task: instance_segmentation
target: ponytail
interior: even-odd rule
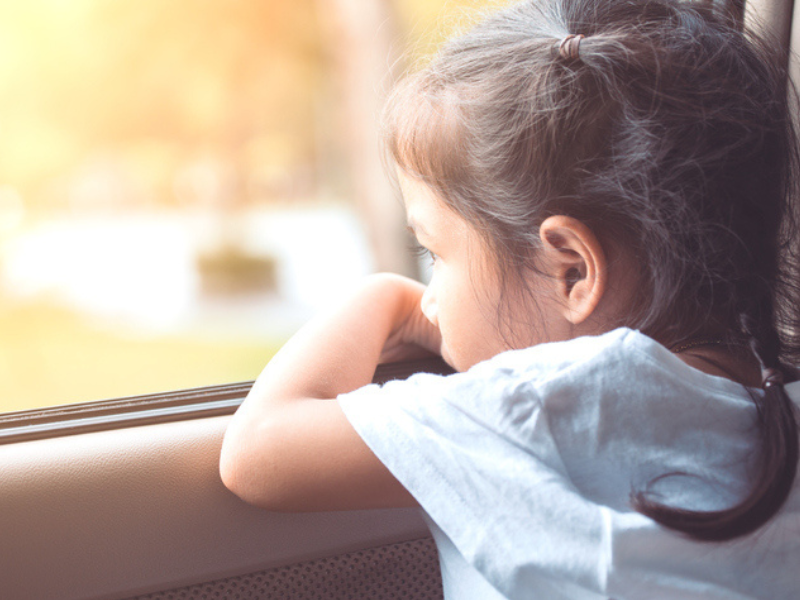
[[[635,509],[662,525],[685,533],[698,540],[711,541],[725,541],[749,534],[763,525],[781,508],[791,491],[796,474],[798,459],[798,428],[793,405],[785,390],[784,383],[787,374],[779,359],[781,346],[780,339],[771,322],[771,309],[764,317],[768,324],[757,328],[755,319],[742,318],[743,329],[751,335],[751,348],[762,364],[763,395],[753,394],[758,420],[760,444],[760,461],[757,478],[751,491],[740,504],[726,510],[703,512],[672,508],[649,500],[644,492],[633,493],[632,502]]]

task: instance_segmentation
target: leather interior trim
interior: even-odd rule
[[[429,536],[418,509],[355,511],[331,513],[271,513],[246,504],[222,486],[218,472],[219,450],[229,418],[222,416],[48,438],[0,446],[2,485],[0,489],[0,596],[5,600],[113,600],[185,586]]]
[[[79,434],[105,430],[232,414],[250,390],[253,381],[237,383],[155,394],[144,395],[0,414],[0,444],[6,444],[58,436]],[[379,365],[373,382],[382,383],[391,379],[404,378],[415,372],[449,373],[453,370],[438,358]]]

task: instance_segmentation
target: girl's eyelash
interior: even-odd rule
[[[436,258],[436,254],[435,254],[428,249],[418,243],[411,243],[409,247],[409,251],[416,257],[428,257],[431,261],[435,262]]]

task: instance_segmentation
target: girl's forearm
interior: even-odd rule
[[[348,303],[328,315],[312,321],[289,341],[262,372],[252,390],[230,422],[222,447],[220,471],[223,482],[243,499],[273,510],[304,510],[411,505],[414,501],[367,448],[349,424],[338,405],[330,399],[369,383],[387,340],[402,329],[409,313],[414,313],[423,286],[396,276],[382,275],[369,278]]]
[[[248,400],[261,405],[275,405],[301,398],[335,398],[338,394],[354,390],[370,382],[387,339],[414,308],[422,289],[399,277],[391,275],[378,275],[369,278],[348,302],[329,314],[313,320],[296,334],[273,358],[259,377]]]

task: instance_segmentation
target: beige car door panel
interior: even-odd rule
[[[40,423],[33,430],[13,415],[0,422],[7,436],[0,448],[2,483],[0,495],[0,596],[5,600],[117,600],[149,593],[151,599],[221,597],[261,598],[349,598],[364,585],[420,586],[438,598],[442,596],[435,551],[418,509],[410,509],[294,514],[271,513],[248,505],[224,488],[218,474],[219,451],[229,415],[178,420],[167,410],[167,421],[122,428],[110,418],[108,428],[99,430],[98,417],[76,408],[80,415],[69,429],[69,417],[51,422],[58,432],[88,431],[47,437]],[[123,423],[136,413],[134,402],[113,401],[131,407],[124,415]],[[309,595],[315,586],[333,586],[325,594]],[[154,420],[152,404],[145,402],[148,422]],[[212,394],[207,400],[212,412],[219,410]],[[370,598],[391,597],[375,593]],[[13,433],[25,441],[14,441]]]

